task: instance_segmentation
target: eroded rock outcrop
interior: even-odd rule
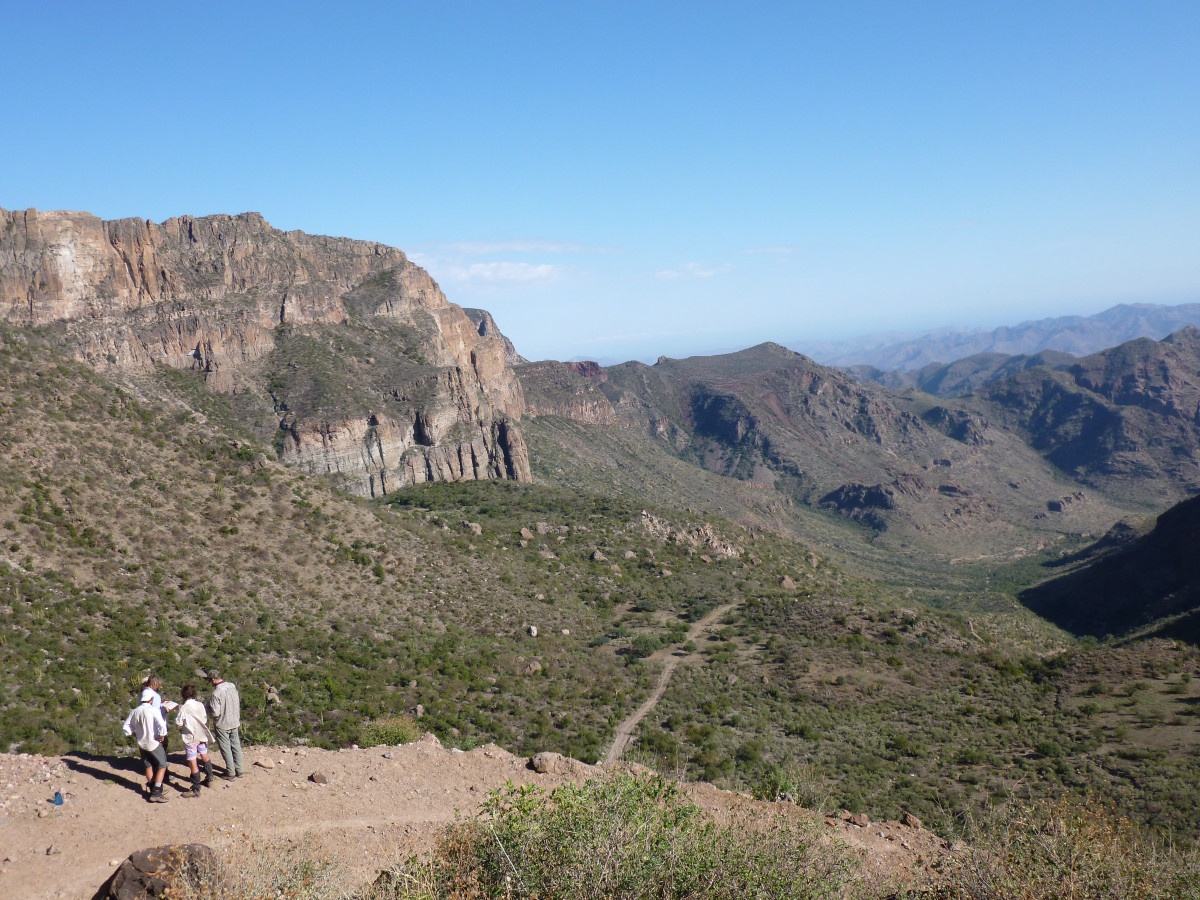
[[[277,231],[257,213],[175,218],[159,224],[139,219],[104,221],[85,212],[0,211],[0,318],[16,325],[52,328],[79,358],[102,370],[142,376],[162,366],[197,372],[214,391],[254,395],[280,424],[275,446],[284,460],[314,472],[342,476],[348,489],[369,496],[419,481],[489,478],[530,479],[528,456],[518,423],[525,410],[523,391],[510,366],[519,356],[485,311],[469,314],[448,300],[433,279],[397,249],[373,242]]]
[[[594,362],[573,362],[541,361],[519,366],[516,370],[523,387],[528,413],[531,417],[555,416],[590,425],[615,425],[619,419],[608,397],[599,389],[608,379],[603,368]]]

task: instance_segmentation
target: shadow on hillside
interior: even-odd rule
[[[1118,637],[1137,631],[1143,637],[1163,637],[1195,643],[1200,636],[1200,558],[1194,549],[1200,545],[1200,496],[1184,502],[1160,515],[1152,531],[1104,551],[1080,567],[1021,592],[1019,599],[1027,608],[1077,636]]]
[[[138,758],[126,756],[103,756],[77,751],[73,751],[63,756],[64,763],[74,772],[92,777],[98,780],[123,786],[141,795],[145,783],[143,766]]]

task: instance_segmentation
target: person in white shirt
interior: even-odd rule
[[[156,675],[150,674],[143,683],[143,690],[149,690],[152,694],[152,704],[166,723],[166,713],[176,709],[179,705],[170,700],[164,701],[161,696],[162,686],[161,679]],[[164,784],[171,785],[171,773],[169,767],[170,739],[168,730],[167,735],[163,737],[162,742],[164,754],[168,764],[164,777]]]
[[[142,691],[139,705],[130,712],[122,726],[124,733],[136,739],[145,768],[149,802],[166,802],[162,785],[167,766],[166,753],[161,741],[166,735],[167,727],[161,713],[153,704],[154,691],[148,688]]]
[[[196,689],[194,685],[188,684],[182,687],[181,694],[184,701],[176,713],[175,721],[184,743],[192,788],[183,796],[193,798],[199,796],[201,786],[211,786],[213,774],[212,763],[209,756],[208,745],[214,739],[207,725],[207,713],[204,706],[196,697]],[[202,777],[199,771],[199,762],[203,762],[206,774]]]

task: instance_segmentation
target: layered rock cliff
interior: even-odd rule
[[[519,366],[516,370],[525,393],[528,414],[532,417],[555,416],[590,425],[614,425],[619,422],[614,408],[599,386],[608,379],[604,369],[594,362],[572,362],[542,361]]]
[[[418,481],[498,478],[530,480],[528,457],[518,423],[524,411],[523,393],[509,363],[516,351],[489,315],[478,310],[474,319],[448,300],[433,279],[399,250],[378,243],[277,231],[256,213],[174,218],[158,224],[136,219],[105,221],[84,212],[0,211],[0,319],[57,332],[77,356],[99,369],[142,375],[164,366],[196,372],[213,390],[256,397],[279,420],[275,443],[283,459],[313,471],[343,476],[348,489],[368,496]]]

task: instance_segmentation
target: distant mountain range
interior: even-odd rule
[[[947,328],[918,333],[888,332],[841,341],[794,341],[787,346],[823,364],[840,367],[869,366],[889,372],[906,372],[937,363],[949,363],[979,354],[1001,354],[1006,357],[1056,351],[1079,356],[1091,354],[1140,337],[1159,339],[1188,325],[1200,325],[1200,302],[1172,306],[1151,304],[1121,304],[1092,316],[1067,316],[1043,319],[994,329]]]

